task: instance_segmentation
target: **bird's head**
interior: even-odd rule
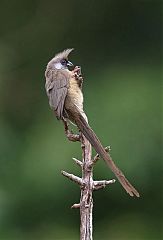
[[[71,49],[67,49],[62,52],[59,53],[55,55],[55,57],[48,63],[47,68],[61,70],[62,68],[62,70],[66,69],[70,66],[74,66],[73,65],[68,59],[68,56],[73,49],[73,48]]]

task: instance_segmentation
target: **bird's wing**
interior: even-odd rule
[[[48,97],[49,97],[49,103],[51,107],[55,112],[56,116],[58,119],[62,119],[63,115],[64,104],[67,93],[67,92],[69,85],[69,79],[70,77],[68,73],[64,73],[63,71],[59,71],[55,72],[56,71],[51,71],[51,73],[47,72],[46,77],[46,83],[45,85]]]

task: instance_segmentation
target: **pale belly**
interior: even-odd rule
[[[71,109],[75,107],[81,112],[83,111],[83,95],[81,90],[78,85],[78,84],[74,78],[73,78],[71,79],[70,80],[70,84],[68,90],[67,96],[65,100],[65,108],[67,109]]]

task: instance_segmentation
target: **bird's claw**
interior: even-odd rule
[[[75,74],[80,75],[81,75],[81,67],[79,66],[75,66],[74,70],[73,71]]]
[[[81,73],[81,67],[79,66],[75,66],[74,70],[72,71],[72,75],[76,80],[77,81],[80,88],[82,88],[83,78],[83,77]]]

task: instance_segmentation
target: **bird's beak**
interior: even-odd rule
[[[67,62],[67,66],[73,66],[73,63],[69,61]]]

